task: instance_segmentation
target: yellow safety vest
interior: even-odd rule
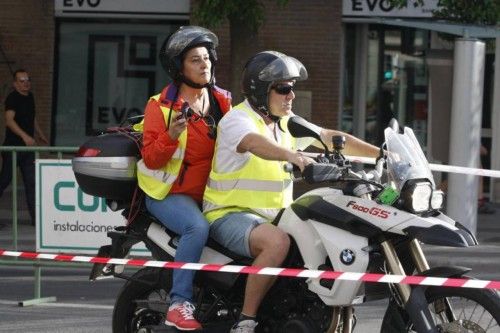
[[[163,167],[159,169],[150,169],[147,167],[142,159],[137,162],[137,174],[139,187],[149,196],[155,199],[160,200],[164,199],[168,194],[179,174],[182,164],[184,158],[187,141],[187,129],[181,133],[178,139],[179,143],[177,148],[169,162]],[[165,122],[167,125],[170,111],[167,107],[160,105],[160,108],[163,114]],[[159,101],[161,93],[150,98],[150,100]],[[178,112],[174,111],[170,119],[175,119]],[[133,128],[137,130],[142,130],[142,126],[137,126]]]
[[[242,168],[233,172],[219,173],[214,170],[219,146],[216,142],[215,154],[212,164],[212,169],[205,189],[203,205],[205,216],[210,223],[227,214],[233,212],[252,211],[270,220],[276,216],[281,208],[287,207],[292,201],[292,182],[291,175],[283,170],[285,162],[265,160],[252,154]],[[232,112],[239,109],[247,113],[257,127],[259,134],[267,136],[267,126],[261,118],[249,107],[244,102],[236,106]],[[294,140],[286,128],[282,127],[286,132],[280,131],[281,135],[280,145],[287,148],[293,148]]]

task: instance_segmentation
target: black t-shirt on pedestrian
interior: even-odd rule
[[[29,135],[33,137],[34,133],[35,104],[33,95],[30,91],[27,96],[21,94],[15,90],[7,96],[5,103],[5,111],[12,110],[15,112],[14,120],[19,126],[22,129]],[[13,132],[7,127],[5,135],[4,145],[9,146],[25,146],[23,139]]]

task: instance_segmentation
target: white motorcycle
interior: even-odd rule
[[[324,183],[324,187],[307,191],[280,213],[273,223],[290,235],[292,246],[283,267],[361,273],[373,273],[462,278],[471,270],[461,267],[429,267],[420,243],[444,246],[465,247],[477,245],[475,237],[460,224],[442,213],[443,192],[437,191],[426,159],[411,129],[407,128],[401,133],[396,122],[385,130],[385,142],[374,170],[355,172],[342,153],[344,138],[334,137],[334,152],[326,151],[317,158],[318,163],[307,166],[301,176],[309,183]],[[390,298],[382,323],[381,332],[446,332],[451,333],[474,332],[500,332],[500,297],[492,290],[376,283],[356,281],[280,277],[267,295],[258,313],[258,332],[289,332],[306,333],[327,332],[349,333],[354,331],[357,319],[354,315],[354,306],[367,301]],[[116,167],[117,156],[101,155],[100,141],[109,141],[115,132],[85,144],[72,162],[75,174],[83,192],[108,197],[110,207],[125,208],[124,217],[134,210],[136,217],[128,227],[108,233],[113,243],[101,248],[98,255],[124,258],[134,244],[143,241],[156,260],[173,261],[178,236],[163,227],[142,208],[128,204],[130,193],[126,198],[110,195],[100,187],[89,185],[89,179],[117,181],[109,178],[112,158]],[[127,278],[116,302],[113,315],[113,332],[172,332],[163,324],[172,279],[171,270],[144,268],[129,276],[124,276],[119,266],[95,264],[91,276],[91,280],[103,275]],[[195,280],[196,317],[202,324],[205,332],[226,332],[241,311],[246,275],[198,271]],[[199,262],[218,264],[250,265],[252,260],[237,256],[210,239]],[[301,117],[291,117],[288,123],[289,131],[296,137],[321,137]],[[138,150],[124,158],[129,162],[138,159]],[[129,163],[127,175],[133,175],[134,164]],[[87,154],[93,149],[100,152],[93,156]]]

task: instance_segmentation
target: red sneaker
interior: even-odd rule
[[[198,330],[202,328],[201,324],[193,317],[193,313],[195,309],[194,305],[187,301],[183,303],[177,303],[170,306],[166,316],[165,324],[169,326],[175,326],[179,330],[183,331],[187,331]]]

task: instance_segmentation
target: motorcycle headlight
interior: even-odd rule
[[[433,193],[431,184],[427,181],[423,181],[419,182],[411,182],[405,185],[402,195],[404,202],[404,206],[410,211],[415,213],[419,213],[427,211],[430,209],[431,199],[432,193]]]
[[[443,208],[444,200],[444,192],[439,190],[434,190],[436,191],[433,191],[431,199],[431,208],[435,210],[437,210]]]

